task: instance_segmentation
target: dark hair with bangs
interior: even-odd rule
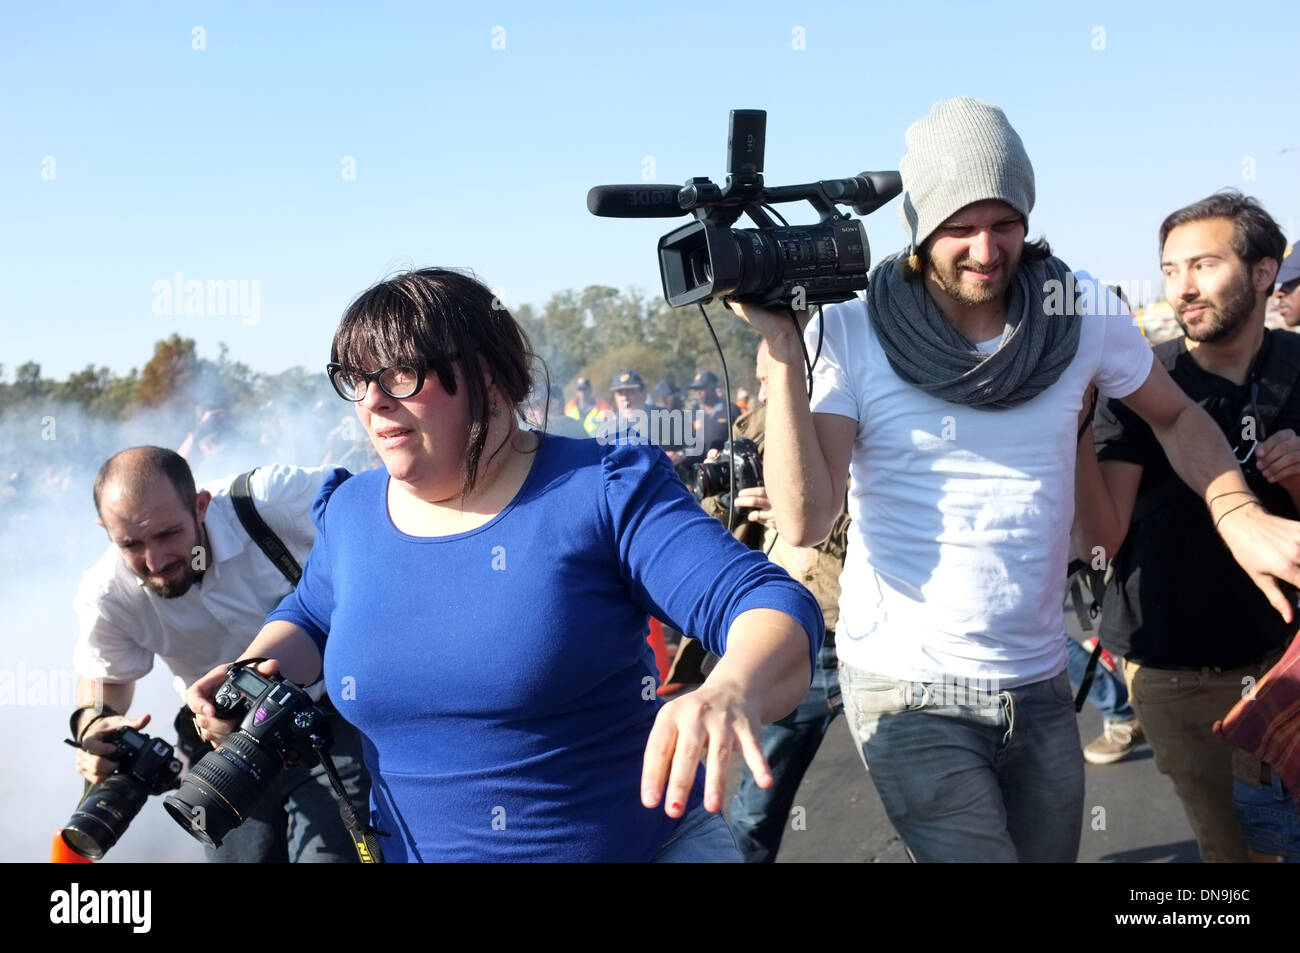
[[[1234,189],[1223,189],[1204,199],[1171,213],[1161,225],[1159,235],[1161,257],[1169,234],[1176,227],[1208,219],[1221,218],[1232,222],[1234,230],[1231,248],[1249,269],[1267,256],[1280,264],[1285,254],[1286,240],[1276,222],[1257,200]]]
[[[432,268],[400,273],[363,292],[347,309],[334,335],[330,360],[354,370],[405,363],[435,374],[446,393],[455,395],[459,386],[453,363],[460,361],[461,381],[465,384],[471,421],[465,449],[465,475],[461,490],[463,498],[474,489],[487,442],[490,411],[488,376],[515,413],[526,401],[532,389],[530,369],[533,353],[525,333],[494,293],[470,275],[445,269]]]

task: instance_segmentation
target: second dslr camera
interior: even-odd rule
[[[731,507],[730,493],[763,485],[763,473],[759,449],[754,441],[744,438],[735,438],[724,445],[714,460],[702,462],[694,467],[693,494],[698,501],[717,494],[725,494],[718,499],[721,506]]]
[[[91,860],[99,860],[118,840],[151,795],[160,794],[177,786],[182,764],[174,755],[174,747],[161,739],[147,735],[123,725],[104,740],[114,745],[116,751],[107,757],[118,764],[116,772],[105,780],[92,786],[61,833],[64,842],[76,853]]]

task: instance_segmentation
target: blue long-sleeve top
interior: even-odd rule
[[[288,621],[305,630],[323,651],[326,686],[340,713],[363,732],[367,766],[372,778],[372,824],[389,833],[381,845],[389,861],[516,860],[650,860],[679,822],[639,803],[644,746],[658,710],[657,669],[646,639],[649,613],[697,636],[713,653],[724,654],[728,629],[739,614],[758,607],[780,610],[795,618],[809,635],[813,668],[822,637],[822,615],[811,593],[758,553],[746,549],[697,506],[657,447],[617,446],[543,435],[528,477],[511,504],[481,527],[449,537],[410,537],[393,526],[387,510],[388,473],[382,469],[327,480],[313,508],[318,533],[300,584],[267,619]],[[703,772],[699,769],[688,809],[701,803]]]

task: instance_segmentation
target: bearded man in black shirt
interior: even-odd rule
[[[1154,750],[1158,768],[1171,778],[1186,810],[1204,861],[1247,861],[1249,851],[1233,807],[1233,775],[1252,776],[1256,786],[1268,768],[1257,761],[1246,765],[1211,729],[1272,665],[1295,634],[1295,589],[1287,586],[1270,599],[1237,564],[1219,538],[1218,527],[1253,506],[1295,520],[1300,502],[1300,335],[1264,328],[1265,311],[1286,243],[1276,223],[1255,200],[1226,190],[1171,214],[1161,226],[1160,239],[1167,298],[1186,337],[1156,345],[1155,354],[1176,382],[1217,421],[1233,447],[1250,489],[1212,503],[1211,510],[1177,478],[1149,427],[1119,401],[1104,401],[1093,429],[1082,434],[1078,463],[1075,551],[1113,558],[1114,571],[1105,596],[1100,640],[1113,654],[1122,655],[1133,707]]]

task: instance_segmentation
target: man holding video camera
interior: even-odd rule
[[[801,326],[806,316],[732,303],[770,343],[766,478],[781,534],[796,546],[815,543],[830,532],[851,475],[849,543],[837,635],[846,717],[889,816],[914,858],[924,861],[1075,861],[1083,814],[1083,764],[1066,667],[1061,595],[1069,553],[1078,419],[1090,381],[1148,421],[1179,476],[1222,518],[1246,486],[1221,432],[1156,363],[1125,308],[1101,286],[1052,257],[1045,241],[1026,242],[1035,178],[1023,144],[1001,109],[960,97],[942,102],[907,131],[901,213],[912,245],[875,268],[866,298],[826,309],[822,353],[807,398]],[[1300,525],[1247,507],[1221,519],[1219,531],[1235,557],[1283,615],[1289,613],[1274,577],[1300,583]]]
[[[99,525],[104,526],[112,545],[84,575],[74,603],[81,631],[73,659],[79,676],[78,698],[84,703],[73,713],[70,729],[79,746],[76,769],[91,783],[100,783],[117,770],[107,738],[125,724],[141,730],[152,716],[126,717],[136,681],[150,671],[158,655],[186,686],[224,660],[239,658],[270,612],[293,587],[284,571],[257,545],[236,512],[230,479],[199,490],[183,457],[160,447],[133,447],[110,458],[100,470],[93,490]],[[214,862],[356,862],[357,855],[339,817],[336,801],[322,767],[306,765],[282,771],[256,811],[207,857]],[[255,470],[247,484],[255,512],[300,568],[316,537],[310,509],[323,481],[334,469],[275,466]],[[368,788],[357,730],[335,715],[333,756],[351,796],[364,803]],[[193,723],[177,719],[177,729],[186,736]]]

